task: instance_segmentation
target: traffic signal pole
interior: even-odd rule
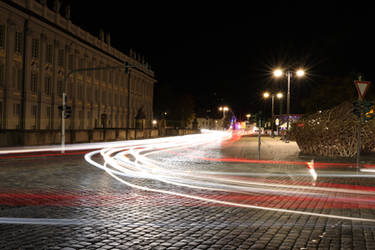
[[[65,151],[65,105],[66,105],[65,101],[66,97],[66,93],[64,91],[62,94],[62,103],[61,118],[62,122],[61,129],[61,153],[64,153]]]

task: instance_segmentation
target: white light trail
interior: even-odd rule
[[[111,176],[122,183],[130,187],[141,190],[161,193],[189,198],[207,202],[240,207],[307,215],[349,220],[375,222],[375,219],[363,218],[325,214],[286,209],[266,207],[207,198],[195,195],[137,185],[120,177],[141,178],[147,178],[156,180],[172,185],[196,189],[242,193],[275,193],[280,195],[291,194],[296,195],[323,196],[329,196],[329,194],[321,192],[337,192],[353,194],[361,194],[374,195],[374,192],[368,191],[362,191],[339,188],[312,187],[299,185],[291,185],[237,180],[229,177],[219,177],[209,173],[205,174],[201,172],[171,170],[157,161],[146,157],[151,154],[167,150],[189,148],[208,143],[217,143],[231,136],[226,132],[205,132],[203,134],[138,141],[131,141],[122,145],[118,145],[91,152],[85,155],[86,161],[95,166],[106,171]],[[100,153],[105,162],[101,164],[93,160],[92,156]],[[317,175],[312,165],[309,165],[308,170],[314,181],[317,179]]]

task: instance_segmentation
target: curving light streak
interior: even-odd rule
[[[280,195],[306,195],[320,197],[326,197],[330,195],[321,192],[336,192],[373,195],[373,192],[336,188],[313,187],[281,184],[252,182],[238,180],[226,177],[217,177],[216,175],[173,170],[162,167],[160,163],[147,157],[151,154],[166,150],[173,150],[186,148],[209,143],[219,142],[228,138],[230,135],[224,132],[208,132],[201,135],[174,137],[159,139],[147,140],[142,143],[139,141],[126,143],[128,145],[108,148],[91,152],[85,155],[86,161],[95,166],[106,171],[111,176],[122,183],[130,187],[141,190],[161,193],[189,198],[207,202],[233,206],[273,211],[332,218],[349,220],[375,222],[375,219],[371,219],[309,212],[294,210],[253,205],[207,198],[196,195],[184,194],[184,193],[153,188],[134,184],[120,177],[141,178],[145,178],[157,180],[172,185],[197,189],[215,191],[221,191],[241,193],[272,193]],[[92,155],[100,154],[103,158],[105,162],[101,164],[92,160]],[[312,165],[309,165],[309,172],[312,176],[313,180],[317,179],[316,173]]]

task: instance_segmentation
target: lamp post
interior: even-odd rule
[[[282,100],[281,100],[283,97],[283,93],[279,92],[280,93],[277,93],[276,97],[280,100],[279,105],[279,115],[281,115],[282,105]],[[277,129],[277,135],[279,135],[279,123],[280,119],[277,119],[277,125],[276,123]]]
[[[230,109],[226,106],[222,106],[218,108],[220,109],[219,110],[223,112],[223,119],[222,117],[223,123],[223,128],[225,128],[224,122],[225,124],[225,112],[229,110]]]
[[[274,100],[275,94],[270,94],[269,92],[265,92],[263,95],[263,97],[267,99],[270,95],[271,96],[272,104],[271,123],[271,136],[274,137]],[[280,92],[279,91],[276,95],[277,98],[280,99],[282,98],[283,94]]]
[[[288,143],[289,141],[289,132],[290,114],[290,80],[293,75],[293,71],[289,70],[285,72],[285,74],[287,77],[288,81],[287,100],[287,124],[285,142]],[[280,69],[276,69],[273,73],[275,77],[280,77],[284,74],[282,70]],[[297,77],[303,77],[305,73],[306,72],[302,69],[298,69],[295,73]]]

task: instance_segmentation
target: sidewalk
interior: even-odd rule
[[[289,143],[285,143],[280,137],[261,136],[261,147],[260,160],[273,160],[296,161],[310,161],[312,160],[322,162],[352,163],[356,163],[356,158],[346,158],[340,157],[332,158],[305,154],[301,153],[297,144],[295,141],[290,141]],[[258,137],[254,136],[243,136],[240,140],[232,144],[231,147],[227,147],[222,149],[222,153],[231,157],[251,159],[258,159]],[[362,154],[360,158],[362,164],[375,164],[375,152],[370,152],[372,153]]]

